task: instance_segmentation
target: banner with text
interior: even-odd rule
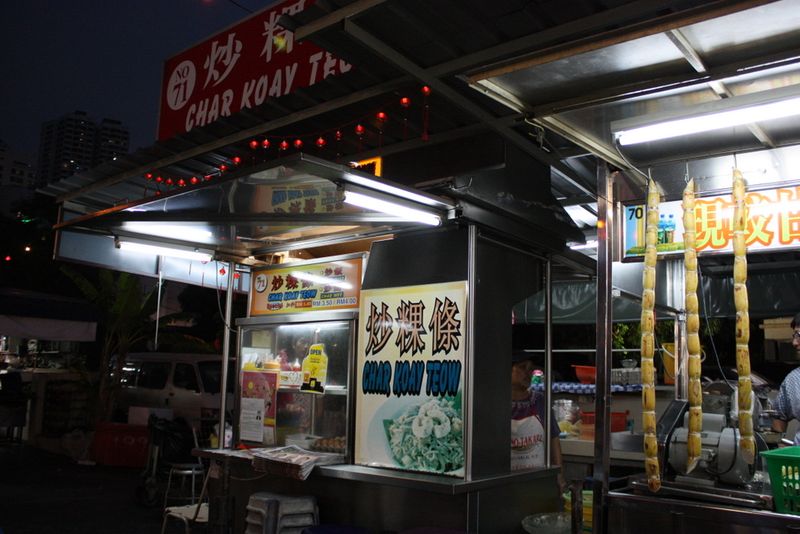
[[[747,193],[746,198],[748,209],[747,234],[746,243],[750,251],[800,248],[800,186],[795,186]],[[730,194],[697,198],[695,204],[697,253],[732,252],[732,227],[733,203],[732,198]],[[657,248],[659,255],[678,254],[683,253],[683,214],[681,200],[660,203],[659,209],[660,217]],[[631,205],[623,207],[623,231],[624,259],[644,256],[645,205]]]
[[[363,257],[344,260],[271,268],[255,271],[251,275],[252,282],[251,293],[250,316],[326,310],[358,308],[358,296],[362,277]]]
[[[355,458],[357,464],[445,474],[464,477],[463,409],[463,384],[465,359],[467,282],[461,281],[426,285],[367,290],[361,292],[357,356]]]
[[[351,66],[308,41],[299,42],[294,39],[294,34],[277,24],[281,15],[296,15],[314,4],[314,0],[287,0],[257,13],[191,48],[165,61],[162,82],[158,131],[158,140],[163,140],[205,125],[243,110],[261,105],[267,100],[289,94],[297,89],[311,86],[332,75],[348,72]]]

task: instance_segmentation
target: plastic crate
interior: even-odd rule
[[[626,411],[624,412],[611,412],[610,427],[611,432],[618,432],[625,431],[627,427],[627,419],[630,412]],[[595,421],[595,412],[581,412],[581,419],[582,425],[590,426],[593,428]]]
[[[793,446],[760,452],[767,460],[767,465],[776,512],[800,515],[800,446]]]

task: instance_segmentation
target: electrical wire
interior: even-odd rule
[[[225,328],[227,328],[230,332],[235,333],[236,331],[226,322],[225,315],[222,308],[221,301],[220,287],[218,275],[219,271],[219,262],[216,260],[214,260],[215,266],[215,288],[217,296],[217,299],[216,299],[221,320]],[[228,275],[233,277],[233,271]]]
[[[697,268],[698,274],[698,285],[706,318],[705,324],[706,332],[710,341],[714,358],[722,378],[729,387],[733,388],[737,387],[726,376],[720,361],[719,355],[714,340],[714,336],[709,325],[708,316],[709,318],[709,304],[706,299],[707,294],[704,290],[702,269],[699,261]]]
[[[254,13],[254,11],[247,7],[239,3],[234,0],[228,0],[228,2],[250,14]]]

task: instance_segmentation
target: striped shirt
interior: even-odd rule
[[[780,419],[787,421],[794,419],[800,420],[800,366],[792,371],[786,376],[781,385],[777,396],[774,402],[774,406]],[[794,437],[794,445],[800,445],[800,430]]]

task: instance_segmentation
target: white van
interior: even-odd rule
[[[184,418],[204,436],[208,435],[211,429],[219,420],[220,393],[222,356],[210,354],[166,353],[128,353],[120,381],[121,386],[117,406],[126,413],[132,407],[144,407],[152,409],[158,415]],[[232,362],[229,367],[226,411],[232,412],[236,378],[236,367]]]

